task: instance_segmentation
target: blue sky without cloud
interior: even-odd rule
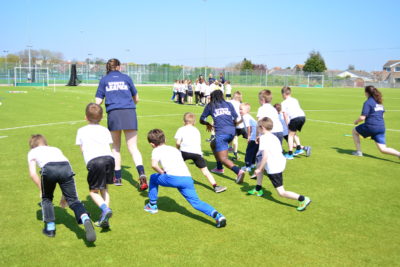
[[[266,64],[269,68],[277,66],[286,67],[304,63],[311,51],[315,50],[321,53],[329,69],[345,69],[351,64],[361,70],[381,70],[382,66],[387,60],[400,59],[400,34],[398,33],[400,8],[400,0],[375,1],[371,0],[338,0],[334,1],[312,0],[283,0],[279,1],[259,0],[149,0],[145,1],[127,0],[114,1],[96,0],[14,0],[2,2],[0,21],[2,26],[0,47],[1,51],[7,50],[13,53],[23,50],[30,44],[35,49],[46,49],[62,52],[66,60],[81,59],[92,57],[108,58],[115,57],[124,62],[147,63],[167,63],[181,65],[222,67],[246,58],[257,64]]]

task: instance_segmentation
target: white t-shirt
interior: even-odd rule
[[[277,114],[279,115],[279,119],[281,122],[283,129],[283,136],[287,136],[288,134],[288,125],[287,125],[282,112]]]
[[[69,162],[68,160],[63,154],[61,150],[55,147],[47,146],[39,146],[30,150],[28,154],[28,163],[32,161],[33,160],[35,160],[37,164],[40,168],[43,168],[47,163],[52,162]]]
[[[195,91],[198,92],[202,91],[201,90],[201,84],[199,83],[197,83],[195,87]]]
[[[76,145],[81,145],[84,158],[86,164],[92,159],[102,156],[113,156],[109,145],[113,143],[111,135],[108,129],[100,125],[96,124],[90,124],[78,129],[76,139]]]
[[[173,87],[173,91],[176,92],[178,92],[178,83],[174,83]]]
[[[227,94],[231,94],[232,88],[231,84],[226,84],[225,87],[225,93]]]
[[[204,94],[205,94],[207,85],[205,83],[201,83],[200,88],[201,88],[200,92]]]
[[[211,94],[215,89],[216,91],[217,85],[213,83],[210,85],[210,88]]]
[[[153,149],[152,154],[152,160],[158,161],[162,166],[165,172],[170,175],[177,176],[187,176],[192,177],[182,157],[181,152],[177,149],[173,147],[164,144]]]
[[[245,114],[241,117],[243,118],[243,123],[246,130],[247,132],[247,127],[251,127],[251,134],[250,139],[251,141],[255,141],[256,139],[257,122],[255,120],[250,114]]]
[[[260,120],[265,117],[269,117],[273,122],[273,129],[270,131],[275,133],[279,132],[283,132],[283,128],[281,122],[280,122],[277,110],[269,103],[264,103],[258,110],[257,116],[256,116],[258,120]]]
[[[286,113],[289,119],[290,120],[299,117],[305,116],[305,114],[303,110],[302,110],[298,101],[298,100],[290,96],[289,96],[281,103],[282,111]]]
[[[285,168],[286,163],[286,159],[282,153],[282,148],[281,144],[279,140],[276,136],[269,132],[264,134],[260,136],[259,143],[259,151],[263,151],[267,156],[267,162],[265,166],[265,170],[266,170],[268,174],[275,174],[283,172]]]
[[[240,114],[240,107],[241,103],[240,102],[233,99],[226,102],[230,102],[233,106],[235,110],[238,115],[238,118],[235,120],[238,121],[242,120],[242,118]],[[244,126],[243,122],[237,125],[236,126],[237,129],[241,129],[245,127]]]
[[[210,96],[211,92],[211,87],[209,85],[205,85],[205,89],[204,94],[206,96]]]
[[[201,135],[198,129],[192,125],[186,125],[184,126],[179,128],[176,133],[174,138],[181,141],[180,145],[180,149],[181,151],[191,153],[198,154],[202,155],[201,144]]]

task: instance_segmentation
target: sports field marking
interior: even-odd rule
[[[344,123],[328,121],[318,120],[310,119],[308,118],[305,120],[310,121],[323,123],[332,124],[340,125],[351,126],[355,126],[354,124]],[[394,129],[386,129],[386,131],[400,132],[400,130]]]
[[[0,136],[0,139],[9,137],[7,136]]]

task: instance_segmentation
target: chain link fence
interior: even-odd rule
[[[201,75],[207,79],[210,72],[217,80],[221,72],[226,80],[230,80],[232,84],[246,86],[289,86],[312,87],[363,87],[366,85],[373,85],[379,88],[400,88],[400,83],[390,83],[383,81],[365,81],[361,79],[347,78],[341,78],[332,73],[308,73],[289,69],[279,70],[263,70],[243,71],[231,70],[220,68],[213,68],[160,65],[153,64],[147,65],[134,65],[122,64],[121,70],[132,78],[135,84],[172,84],[177,79],[182,80],[189,79],[194,81]],[[77,63],[77,74],[82,85],[97,85],[99,81],[105,74],[105,64]],[[48,68],[48,80],[49,85],[67,85],[71,74],[71,64],[63,63],[62,64],[42,65],[35,67]],[[7,85],[15,85],[17,78],[21,81],[25,79],[28,83],[28,77],[19,77],[17,71],[18,67],[27,67],[26,65],[12,64],[0,65],[0,84]]]

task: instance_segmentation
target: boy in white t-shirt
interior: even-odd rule
[[[90,195],[92,199],[95,203],[102,211],[100,218],[95,224],[96,226],[104,228],[109,228],[109,220],[112,216],[112,210],[109,208],[110,204],[110,197],[108,191],[108,184],[113,184],[115,162],[110,147],[113,142],[109,130],[98,123],[102,120],[103,111],[100,105],[93,103],[89,103],[86,108],[86,120],[88,121],[88,125],[78,129],[76,139],[76,145],[80,146],[88,171],[87,181],[89,185]]]
[[[282,145],[283,133],[283,128],[281,122],[280,122],[278,113],[274,107],[270,104],[272,100],[272,92],[269,90],[261,90],[258,95],[260,105],[262,106],[258,108],[257,116],[256,116],[258,121],[265,117],[266,117],[270,118],[273,122],[273,128],[271,132],[276,136],[277,136]]]
[[[78,223],[83,223],[86,233],[86,240],[93,243],[96,239],[96,235],[90,218],[84,206],[77,197],[76,187],[74,179],[74,174],[68,161],[59,148],[48,146],[44,136],[37,134],[30,137],[29,144],[31,149],[28,154],[28,163],[30,175],[33,181],[38,187],[41,193],[41,203],[43,219],[45,226],[42,232],[49,237],[55,237],[56,231],[54,206],[52,202],[56,186],[58,183],[63,194],[61,202],[66,201],[75,214],[75,217]],[[36,165],[40,167],[41,179],[37,176]]]
[[[238,137],[241,136],[246,139],[248,138],[246,130],[241,118],[240,113],[240,107],[242,100],[242,94],[240,91],[236,91],[233,95],[233,99],[226,102],[230,102],[233,106],[235,110],[238,115],[237,122],[239,122],[236,126],[236,133],[234,138],[232,141],[232,148],[234,156],[234,160],[238,160],[239,159],[238,155],[238,151],[239,143]]]
[[[192,112],[188,112],[183,115],[184,126],[179,128],[176,133],[174,138],[176,139],[176,147],[181,151],[184,161],[191,159],[195,164],[201,171],[208,180],[213,187],[214,191],[218,193],[225,191],[227,188],[224,186],[218,186],[214,178],[208,169],[205,161],[202,156],[201,143],[201,135],[198,129],[194,126],[195,122],[195,116]]]
[[[289,152],[285,156],[288,160],[294,159],[294,156],[301,154],[305,152],[307,157],[311,155],[311,146],[303,146],[300,144],[300,140],[297,134],[297,131],[301,131],[306,119],[304,111],[301,108],[299,103],[297,99],[291,97],[291,87],[286,86],[281,89],[282,96],[284,100],[281,104],[282,112],[289,130],[288,139],[288,146]],[[296,149],[293,153],[293,149],[294,141],[296,144]]]
[[[255,172],[257,176],[257,186],[247,193],[251,195],[263,196],[262,186],[263,172],[265,170],[271,182],[280,196],[285,198],[297,200],[299,201],[298,211],[303,211],[311,202],[310,198],[290,191],[286,191],[283,186],[283,173],[286,164],[286,160],[282,153],[282,147],[278,139],[271,131],[273,128],[273,123],[271,119],[266,117],[258,121],[259,132],[261,133],[259,141],[259,157],[261,158],[257,165]]]
[[[147,138],[149,143],[153,147],[152,156],[152,168],[158,173],[155,173],[150,176],[149,190],[149,203],[145,205],[144,210],[149,213],[154,214],[158,212],[157,199],[158,201],[158,188],[161,186],[177,188],[179,191],[192,206],[194,208],[215,219],[217,228],[226,226],[226,218],[212,207],[208,204],[200,200],[195,189],[193,180],[179,150],[165,144],[165,136],[163,131],[159,129],[154,129],[149,131]]]
[[[231,83],[229,80],[225,82],[225,96],[226,100],[230,100],[231,99],[231,95],[232,89]]]
[[[246,167],[245,165],[246,171],[250,172],[253,166],[255,166],[256,155],[259,147],[258,143],[256,143],[257,131],[257,123],[255,119],[250,115],[250,104],[246,103],[240,105],[240,114],[242,117],[243,123],[247,133],[247,142],[248,142],[246,150],[245,161]]]

